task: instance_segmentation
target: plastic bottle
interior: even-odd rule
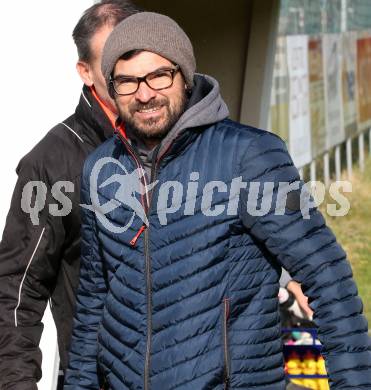
[[[325,366],[325,362],[322,356],[319,356],[318,360],[317,361],[317,374],[320,375],[327,375],[326,369]],[[329,383],[328,385],[328,380],[324,378],[325,379],[319,379],[317,380],[318,386],[318,390],[330,390]]]
[[[302,373],[305,375],[316,375],[317,373],[317,362],[314,354],[309,351],[308,351],[305,355],[302,362]],[[310,388],[310,389],[317,390],[318,388],[316,379],[312,378],[304,378],[302,382],[303,386]]]
[[[286,364],[287,369],[287,373],[290,375],[298,375],[302,374],[301,360],[300,359],[296,352],[292,352],[290,355]],[[302,385],[302,379],[290,379],[290,381],[298,385]]]

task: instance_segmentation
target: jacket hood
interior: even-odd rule
[[[210,76],[201,74],[195,74],[194,82],[194,86],[186,109],[174,126],[162,141],[158,152],[158,156],[168,149],[175,139],[186,129],[208,125],[221,121],[227,118],[229,114],[228,108],[221,96],[220,91],[219,84],[216,79]]]
[[[175,125],[173,130],[208,125],[218,122],[228,117],[229,111],[226,104],[221,97],[219,85],[216,79],[207,75],[196,74],[195,79],[195,84],[186,110]]]

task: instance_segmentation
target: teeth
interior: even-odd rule
[[[140,113],[151,113],[159,110],[162,107],[154,107],[156,108],[146,109],[139,110]]]

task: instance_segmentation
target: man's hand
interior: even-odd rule
[[[292,279],[287,285],[286,287],[288,291],[289,291],[293,294],[301,309],[306,315],[310,321],[313,317],[313,312],[308,303],[308,299],[303,293],[300,284],[296,282]]]

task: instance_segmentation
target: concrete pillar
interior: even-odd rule
[[[248,48],[241,108],[240,122],[264,129],[267,129],[269,116],[271,89],[273,73],[279,14],[280,0],[254,0],[252,5],[251,24]]]

